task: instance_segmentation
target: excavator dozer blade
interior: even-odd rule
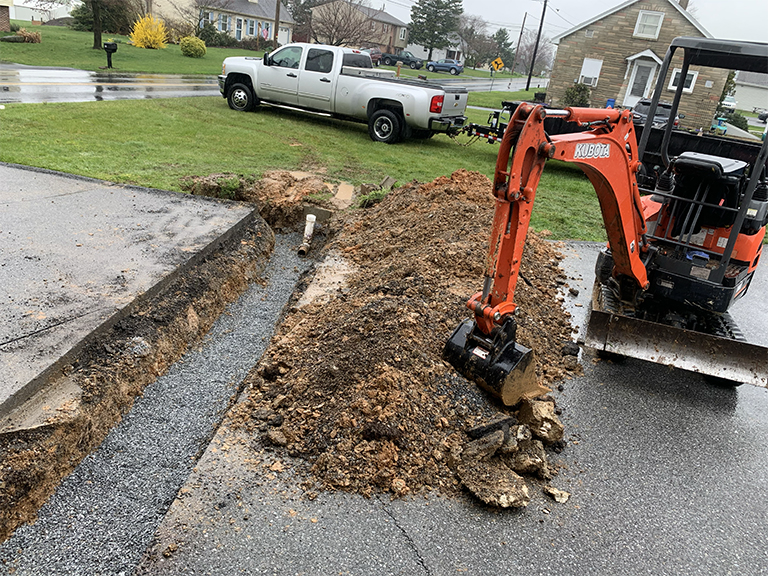
[[[741,341],[693,331],[625,316],[601,308],[596,288],[589,317],[585,341],[586,345],[595,349],[670,366],[719,378],[735,383],[745,383],[768,388],[768,348]]]
[[[524,399],[534,398],[552,391],[548,388],[538,384],[535,372],[535,361],[533,351],[512,340],[505,343],[491,341],[479,334],[473,320],[465,320],[456,329],[444,347],[443,358],[467,379],[475,383],[508,406],[512,406]]]

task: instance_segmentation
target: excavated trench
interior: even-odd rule
[[[463,303],[481,284],[493,207],[489,180],[480,174],[461,171],[428,184],[406,184],[369,209],[337,213],[322,226],[311,257],[325,259],[326,282],[304,280],[286,308],[258,332],[266,355],[247,360],[243,375],[228,377],[209,428],[183,456],[191,467],[240,389],[247,394],[231,414],[230,424],[253,434],[255,451],[266,447],[305,460],[306,492],[325,489],[353,491],[368,495],[384,491],[399,496],[435,489],[449,496],[467,488],[486,503],[521,506],[526,498],[512,502],[506,498],[521,486],[492,487],[512,469],[545,485],[558,470],[551,458],[564,447],[561,434],[547,435],[557,411],[553,397],[506,409],[456,375],[439,357],[446,337],[467,313]],[[227,304],[254,289],[267,289],[276,270],[264,274],[263,265],[274,244],[272,231],[258,224],[114,328],[111,334],[90,346],[67,375],[84,391],[78,407],[69,416],[42,428],[4,436],[0,448],[0,538],[7,539],[17,527],[34,519],[38,510],[80,461],[99,446],[120,417],[131,420],[134,401],[154,380],[168,377],[190,362],[183,354],[205,351],[207,333]],[[530,234],[516,299],[520,306],[518,339],[539,354],[537,378],[547,386],[580,371],[571,343],[572,327],[559,302],[565,283],[555,245]],[[233,184],[229,177],[190,182],[191,192],[221,195],[224,181],[227,194],[253,201],[274,229],[285,231],[302,226],[304,203],[314,194],[313,202],[328,208],[323,181],[275,173],[261,181]],[[294,278],[279,285],[286,300],[307,262],[294,259],[300,236],[283,237],[270,265]],[[36,530],[25,525],[0,551],[1,561],[13,565],[15,549]],[[172,482],[156,514],[162,515],[179,486]],[[232,346],[241,349],[253,346],[253,334]],[[227,365],[236,352],[228,352],[215,361]],[[61,486],[76,484],[81,466]],[[175,428],[172,406],[165,428]],[[268,340],[277,317],[282,319],[272,340]],[[140,554],[149,542],[141,539],[135,547]],[[54,530],[55,521],[45,521],[42,530]],[[48,506],[61,507],[54,496]]]

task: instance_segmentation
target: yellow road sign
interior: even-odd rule
[[[500,57],[498,57],[493,61],[491,62],[491,66],[493,67],[495,71],[498,71],[505,65]]]

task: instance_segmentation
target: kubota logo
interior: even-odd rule
[[[574,159],[605,158],[610,158],[610,145],[606,143],[598,143],[596,144],[577,144],[575,150]]]

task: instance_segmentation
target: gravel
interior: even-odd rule
[[[69,576],[99,574],[130,574],[139,562],[157,527],[213,435],[248,372],[258,361],[269,342],[275,325],[301,274],[308,269],[312,261],[299,259],[295,250],[301,240],[300,234],[277,236],[275,249],[265,274],[266,286],[255,284],[219,318],[205,340],[144,391],[132,409],[112,431],[97,451],[84,459],[41,510],[36,524],[20,527],[11,539],[0,545],[0,563],[17,576],[65,574]]]

